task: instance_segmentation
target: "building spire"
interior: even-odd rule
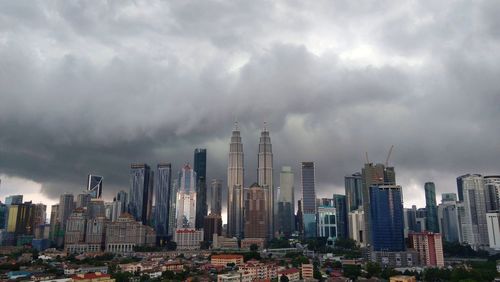
[[[235,120],[234,125],[234,130],[232,131],[238,131],[238,122],[239,121]]]

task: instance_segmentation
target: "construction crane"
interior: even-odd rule
[[[388,167],[388,163],[393,149],[394,147],[394,145],[391,145],[391,146],[388,153],[385,163],[385,167]]]

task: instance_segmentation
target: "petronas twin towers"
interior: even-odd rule
[[[239,129],[236,122],[231,136],[227,176],[228,192],[228,236],[233,237],[244,238],[244,211],[245,201],[244,170],[244,159],[243,146]],[[271,141],[269,133],[265,125],[260,137],[258,156],[257,181],[258,185],[266,190],[267,194],[265,207],[261,207],[266,210],[267,218],[267,237],[272,239],[274,232],[274,194],[273,171],[273,158]]]

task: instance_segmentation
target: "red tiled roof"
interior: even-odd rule
[[[177,228],[176,233],[194,233],[197,231],[194,229],[178,229]]]
[[[243,259],[243,255],[235,254],[221,254],[217,255],[212,255],[212,259]]]
[[[106,278],[104,277],[110,278],[111,276],[112,275],[101,273],[88,273],[84,274],[81,274],[75,275],[71,277],[73,280],[80,280],[89,279],[102,278]]]
[[[298,269],[294,268],[289,268],[291,269],[286,269],[279,272],[279,274],[283,274],[287,275],[289,274],[298,273],[299,271]]]

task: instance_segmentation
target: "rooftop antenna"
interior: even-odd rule
[[[267,131],[267,123],[268,122],[264,121],[264,130],[262,131]]]
[[[394,147],[394,145],[391,145],[390,149],[387,156],[385,163],[385,167],[388,167],[388,163],[393,149]]]
[[[371,163],[369,161],[368,154],[369,153],[365,152],[365,156],[366,162],[367,164]]]

